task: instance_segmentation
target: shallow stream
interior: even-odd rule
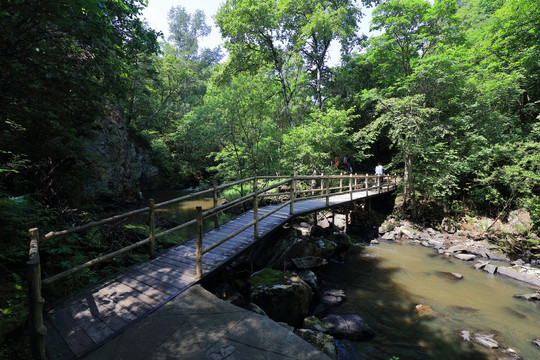
[[[540,303],[513,298],[514,294],[534,293],[534,287],[497,275],[491,275],[483,271],[474,269],[471,263],[452,258],[447,259],[434,254],[433,250],[417,245],[381,241],[380,245],[355,246],[349,250],[344,263],[332,263],[324,271],[323,278],[343,289],[347,296],[346,301],[332,312],[344,314],[359,314],[376,332],[375,338],[364,341],[338,341],[339,359],[490,359],[497,354],[506,358],[506,354],[489,350],[467,343],[458,336],[464,330],[486,334],[496,334],[495,338],[507,348],[513,349],[523,359],[540,359],[540,349],[531,343],[532,339],[540,338]],[[432,318],[420,318],[413,312],[416,304],[428,304],[437,314]],[[449,280],[443,272],[456,272],[464,275],[462,280]]]

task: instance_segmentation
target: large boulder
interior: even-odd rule
[[[337,359],[337,354],[335,342],[334,338],[330,335],[317,331],[309,329],[299,329],[294,332],[318,349],[327,355],[332,359]]]
[[[514,279],[538,286],[540,286],[540,269],[532,267],[522,266],[516,265],[512,267],[500,266],[497,269],[497,273],[501,274]]]
[[[518,209],[510,212],[508,219],[508,223],[513,233],[517,234],[521,234],[526,233],[531,229],[532,225],[531,217],[529,213],[526,209]]]
[[[339,305],[345,301],[346,297],[345,292],[340,289],[336,289],[331,288],[327,289],[323,289],[319,298],[319,301],[323,304],[333,306]]]
[[[476,255],[471,254],[467,254],[457,253],[458,254],[454,254],[454,258],[455,257],[461,260],[466,261],[470,261],[476,258]]]
[[[296,258],[318,257],[321,258],[330,258],[336,252],[337,244],[324,238],[306,238],[292,237],[283,242],[281,246],[274,252],[277,254],[270,262],[273,267],[281,269],[287,263]]]
[[[324,317],[321,321],[329,334],[339,338],[358,339],[363,339],[370,338],[374,335],[374,331],[369,326],[360,316],[355,314],[345,315],[331,314]]]
[[[329,235],[331,235],[332,231],[329,227],[324,228],[321,226],[317,225],[313,225],[310,229],[309,235],[313,237],[325,237]]]
[[[292,326],[298,327],[308,315],[313,295],[310,286],[297,276],[287,272],[267,268],[253,274],[249,279],[250,287],[250,301],[258,306],[273,320],[279,322],[284,322]]]
[[[337,233],[331,235],[327,237],[327,241],[331,243],[331,244],[335,244],[335,249],[334,254],[343,252],[349,249],[351,245],[351,239],[348,235],[344,234]]]
[[[310,257],[296,258],[295,258],[291,260],[294,265],[296,268],[301,270],[306,269],[310,269],[319,267],[324,266],[328,264],[327,260],[321,257],[308,256]]]
[[[303,270],[298,272],[298,276],[305,282],[309,285],[310,285],[312,289],[315,293],[319,293],[319,288],[318,279],[316,275],[313,271],[309,270]]]

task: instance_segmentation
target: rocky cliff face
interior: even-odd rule
[[[89,181],[84,190],[84,197],[108,199],[117,202],[129,202],[138,201],[141,196],[141,184],[150,184],[158,177],[158,168],[152,164],[150,147],[140,142],[136,144],[129,136],[125,118],[119,109],[112,105],[108,105],[108,110],[104,117],[98,120],[98,136],[87,144],[88,158],[95,173]]]

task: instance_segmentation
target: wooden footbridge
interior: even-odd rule
[[[373,197],[394,190],[396,185],[396,178],[391,176],[357,175],[349,174],[328,176],[255,177],[212,188],[158,204],[150,199],[148,207],[117,215],[106,219],[61,231],[51,232],[41,237],[37,229],[30,229],[31,237],[28,266],[32,331],[32,348],[34,359],[70,359],[82,356],[156,309],[231,260],[259,239],[266,236],[295,217]],[[121,249],[94,259],[64,272],[42,279],[39,252],[39,246],[53,238],[76,233],[83,234],[90,229],[144,214],[148,215],[149,232],[148,237]],[[70,276],[79,271],[107,261],[141,246],[148,246],[151,260],[134,265],[113,277],[102,281],[62,300],[46,306],[41,294],[42,287]],[[155,228],[155,214],[167,206],[202,196],[213,197],[213,208],[204,211],[198,206],[195,219],[161,232]],[[155,246],[157,240],[194,224],[196,228],[196,237],[156,255]],[[250,193],[236,200],[219,206],[219,193],[233,186],[248,188]],[[251,209],[220,226],[217,215],[222,212],[248,202]],[[203,219],[213,219],[213,227],[205,232],[203,228]],[[261,206],[270,202],[275,205]]]

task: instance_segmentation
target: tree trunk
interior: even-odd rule
[[[406,160],[406,187],[408,187],[407,196],[408,194],[410,204],[411,212],[412,219],[416,219],[418,215],[417,205],[416,200],[414,182],[413,170],[412,161],[412,156],[408,152]]]

